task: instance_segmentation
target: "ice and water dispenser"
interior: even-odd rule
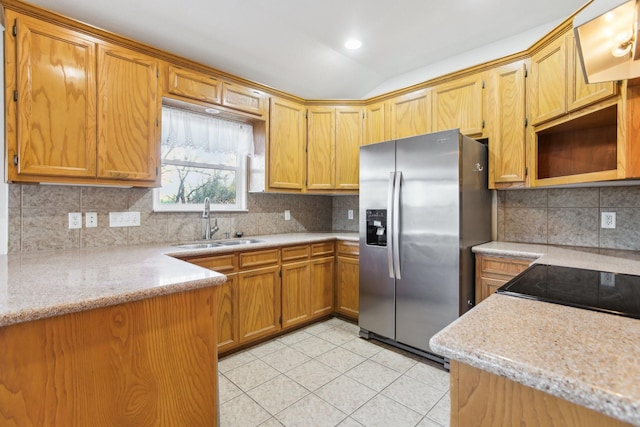
[[[387,210],[366,210],[366,244],[376,246],[387,246],[387,232],[386,228],[387,224]]]

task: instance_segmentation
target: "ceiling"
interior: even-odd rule
[[[417,83],[450,71],[446,67],[462,68],[526,49],[542,35],[582,6],[586,0],[232,0],[30,0],[29,2],[95,26],[171,52],[187,58],[306,99],[362,99],[383,92]],[[342,45],[348,36],[362,39],[363,47],[351,52]]]

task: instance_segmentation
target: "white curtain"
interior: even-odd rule
[[[250,124],[229,121],[206,115],[164,106],[162,110],[162,125],[163,129],[162,154],[163,158],[179,160],[199,161],[219,155],[232,155],[239,158],[253,155],[253,130]]]

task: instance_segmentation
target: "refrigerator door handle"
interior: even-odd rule
[[[390,278],[395,278],[393,266],[393,220],[394,214],[393,205],[394,185],[396,172],[390,172],[389,183],[388,182],[387,207],[388,211],[387,218],[387,225],[386,223],[387,231],[387,256],[389,275]]]
[[[394,248],[393,250],[394,258],[394,270],[396,279],[401,279],[400,256],[400,243],[399,239],[400,229],[400,193],[401,187],[402,171],[397,171],[395,174],[394,195],[393,208],[393,226],[392,233],[393,235],[392,240]]]

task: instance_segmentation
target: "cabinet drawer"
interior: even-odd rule
[[[481,273],[489,273],[513,276],[515,276],[526,269],[532,261],[528,259],[515,259],[491,257],[481,256]]]
[[[352,255],[359,256],[359,242],[347,241],[337,241],[337,250],[338,254],[347,255]]]
[[[310,250],[308,244],[303,246],[295,246],[282,248],[282,260],[283,262],[295,260],[308,259]]]
[[[266,109],[265,98],[260,91],[250,88],[225,82],[222,87],[222,104],[226,106],[250,113],[259,115],[263,115]]]
[[[334,242],[323,242],[321,243],[316,243],[311,245],[311,255],[312,257],[332,255],[334,254]]]
[[[262,266],[273,264],[277,264],[279,259],[279,249],[271,249],[268,250],[245,252],[239,254],[239,267],[242,268]]]
[[[207,102],[219,104],[221,101],[221,87],[222,83],[218,80],[212,77],[199,73],[172,66],[168,66],[168,92],[172,94],[183,96],[189,98]]]
[[[212,256],[202,257],[185,259],[190,263],[222,273],[227,272],[234,271],[236,267],[236,258],[235,254],[227,254],[223,255]]]

